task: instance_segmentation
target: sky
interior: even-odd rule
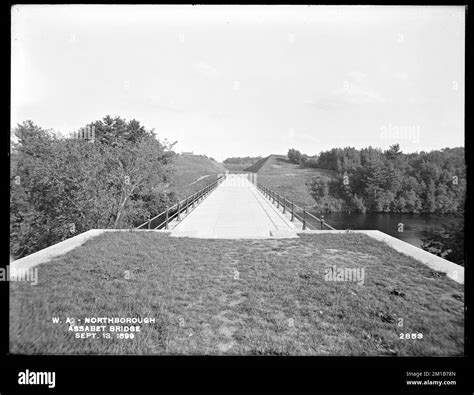
[[[158,138],[177,143],[173,149],[207,155],[221,161],[231,156],[263,156],[286,153],[291,147],[311,156],[335,147],[378,147],[385,149],[398,142],[404,153],[464,145],[464,85],[465,7],[309,6],[253,6],[51,5],[18,5],[12,7],[11,127],[29,119],[41,127],[65,135],[107,115],[139,120],[146,128],[155,130]]]

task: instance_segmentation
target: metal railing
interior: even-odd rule
[[[220,183],[225,177],[221,176],[214,182],[208,185],[195,193],[176,203],[162,212],[146,221],[134,229],[145,229],[142,227],[146,226],[146,229],[162,229],[160,228],[168,229],[171,221],[176,218],[177,221],[180,221],[182,212],[188,214],[190,208],[192,209],[205,199]],[[157,221],[159,225],[156,225]]]
[[[318,227],[316,225],[313,229],[313,224],[309,225],[308,223],[310,219],[317,221],[321,230],[325,228],[332,230],[337,230],[331,226],[324,221],[324,217],[322,214],[320,219],[307,211],[306,207],[300,207],[293,202],[289,200],[284,196],[282,196],[268,187],[262,184],[258,183],[257,187],[263,194],[266,197],[274,204],[276,204],[277,208],[282,209],[283,215],[288,211],[291,216],[291,222],[296,218],[302,223],[302,230],[314,230]]]

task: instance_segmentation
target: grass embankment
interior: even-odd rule
[[[463,287],[416,261],[393,250],[386,245],[361,234],[317,235],[303,235],[298,239],[252,240],[208,240],[170,237],[165,234],[150,232],[120,232],[101,235],[57,260],[39,267],[39,283],[35,286],[25,283],[11,283],[10,349],[13,354],[233,354],[260,355],[356,355],[445,356],[462,355],[464,344]],[[142,326],[135,339],[75,339],[65,322],[67,316],[84,321],[85,317],[155,317],[156,323]],[[365,269],[364,283],[325,281],[324,270],[331,266]],[[399,333],[422,333],[423,339],[402,340]],[[52,324],[52,317],[59,317],[63,324]],[[403,327],[397,327],[399,317],[403,319]],[[131,278],[125,279],[128,270]]]
[[[292,163],[288,159],[286,155],[271,155],[261,160],[246,170],[257,173],[258,177],[258,182],[263,183],[275,191],[286,197],[300,206],[313,206],[315,202],[310,193],[307,184],[313,177],[326,178],[332,177],[334,173],[332,171],[324,169],[318,169],[306,167]]]
[[[194,155],[177,155],[175,163],[175,167],[176,171],[170,188],[176,192],[181,199],[192,194],[207,185],[211,183],[217,179],[218,174],[223,174],[227,171],[222,164],[211,160],[202,156]]]
[[[238,163],[240,164],[232,163],[223,163],[223,166],[231,173],[246,173],[248,172],[246,169],[251,166],[252,166],[252,163]]]

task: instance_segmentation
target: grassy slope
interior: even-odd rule
[[[215,162],[207,158],[195,155],[178,155],[175,164],[176,171],[173,183],[169,187],[176,191],[180,197],[184,197],[193,193],[200,189],[214,180],[218,174],[222,174],[226,172],[226,170],[221,163]],[[200,177],[209,176],[197,181]]]
[[[267,161],[269,159],[273,156],[271,154],[270,156],[263,158],[259,160],[258,161],[247,168],[246,171],[258,173],[256,172],[260,171],[263,166]]]
[[[251,166],[252,166],[252,163],[243,163],[239,164],[227,163],[223,163],[223,165],[230,173],[235,172],[239,172],[244,173],[248,171],[246,169]]]
[[[165,234],[146,232],[105,234],[93,239],[58,260],[39,266],[39,285],[11,282],[10,337],[10,351],[15,354],[226,354],[321,355],[392,355],[409,356],[462,355],[464,346],[464,287],[436,273],[420,263],[393,250],[384,244],[360,234],[324,235],[301,235],[300,239],[253,240],[208,240],[170,237]],[[100,339],[75,339],[64,322],[67,317],[82,319],[89,317],[155,317],[156,323],[142,326],[142,331],[134,340]],[[332,282],[324,280],[324,268],[333,265],[340,267],[364,267],[365,279],[363,286],[352,282]],[[423,333],[422,340],[403,340],[398,337],[400,333]],[[52,325],[52,317],[59,317],[64,323]],[[404,328],[397,327],[397,318],[404,318]],[[124,279],[125,271],[130,271],[131,279]]]
[[[330,177],[334,174],[332,171],[324,169],[318,169],[306,167],[292,163],[288,159],[286,155],[272,155],[263,159],[246,170],[258,173],[258,181],[266,185],[291,200],[300,206],[311,206],[315,204],[314,200],[310,194],[306,183],[313,177]]]

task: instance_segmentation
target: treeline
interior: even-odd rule
[[[216,162],[218,162],[212,157],[207,157],[209,156],[202,154],[198,154],[200,155],[191,155],[193,156],[202,157],[209,160]]]
[[[451,213],[462,214],[464,210],[466,187],[466,170],[464,158],[464,148],[447,148],[435,151],[406,154],[402,153],[397,144],[384,151],[370,147],[359,150],[350,147],[322,152],[317,156],[310,157],[290,148],[288,155],[292,162],[307,166],[333,170],[338,175],[333,178],[313,178],[309,184],[310,191],[316,202],[316,209],[322,212],[350,211],[361,212],[434,213],[441,214]]]
[[[309,156],[305,154],[303,154],[299,151],[295,149],[289,149],[287,156],[292,163],[298,164],[309,167],[319,167],[318,164],[318,157],[316,156]]]
[[[127,121],[119,117],[108,117],[90,124],[95,126],[95,142],[71,138],[61,138],[29,121],[19,124],[13,131],[18,142],[12,144],[10,220],[11,232],[10,242],[11,254],[16,258],[29,254],[70,237],[75,234],[94,228],[128,228],[136,226],[142,219],[159,212],[175,200],[175,195],[166,188],[172,177],[174,153],[170,144],[157,140],[154,131],[145,129],[137,120]]]
[[[248,157],[231,157],[224,160],[223,163],[228,164],[253,164],[257,162],[257,161],[261,159],[261,156],[257,157],[252,157],[246,156]]]

